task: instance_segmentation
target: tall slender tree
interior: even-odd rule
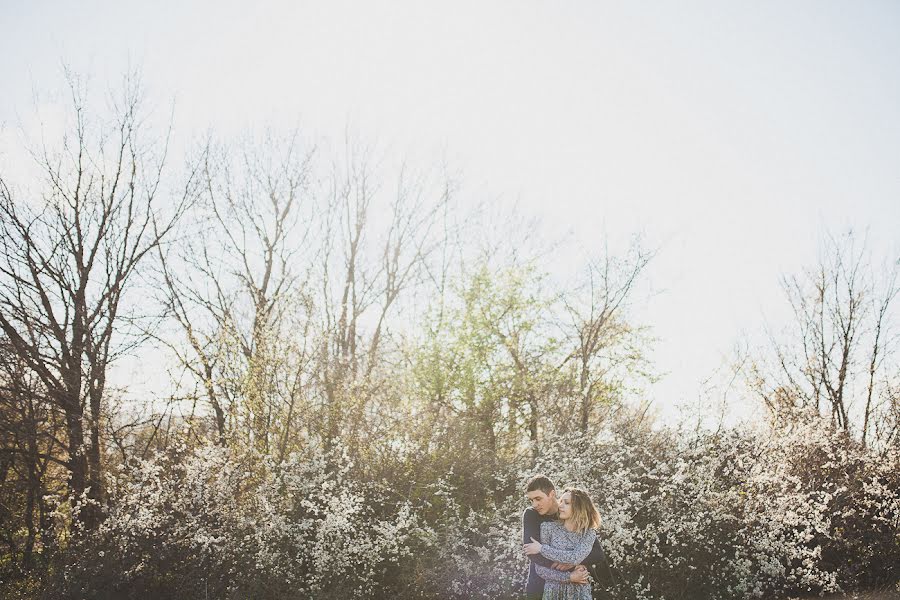
[[[71,73],[68,78],[73,121],[58,146],[45,145],[34,154],[43,175],[40,192],[26,192],[12,186],[6,173],[0,173],[0,327],[15,355],[36,375],[53,405],[64,416],[66,455],[70,501],[91,500],[79,514],[82,522],[89,528],[98,522],[97,504],[103,500],[102,437],[108,368],[113,361],[140,341],[141,335],[127,324],[133,315],[124,299],[153,249],[161,244],[196,195],[196,173],[189,173],[183,189],[172,197],[164,191],[165,140],[156,145],[144,130],[141,87],[136,76],[126,77],[121,93],[111,101],[112,119],[95,121],[87,104],[85,86]]]

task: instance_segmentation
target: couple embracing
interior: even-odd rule
[[[597,569],[606,567],[606,560],[594,530],[600,526],[600,516],[589,495],[583,489],[571,487],[558,496],[553,482],[545,476],[537,475],[527,482],[525,494],[532,505],[523,512],[523,548],[530,561],[525,597],[529,600],[591,600],[592,596],[588,573],[597,574]]]

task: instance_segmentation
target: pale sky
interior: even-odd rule
[[[648,287],[658,293],[637,308],[637,316],[659,340],[652,357],[663,379],[647,392],[664,415],[673,415],[676,404],[696,399],[701,382],[721,366],[742,334],[757,335],[766,317],[776,325],[786,316],[778,278],[813,261],[822,232],[869,228],[872,251],[883,258],[900,256],[900,3],[884,1],[654,2],[415,2],[0,2],[0,113],[0,160],[11,163],[9,138],[31,111],[33,90],[59,89],[63,61],[102,87],[113,86],[129,64],[140,66],[151,96],[163,111],[174,98],[177,141],[210,129],[225,136],[261,126],[300,127],[316,137],[339,138],[349,123],[362,138],[375,140],[397,153],[447,157],[461,175],[464,194],[473,200],[507,203],[541,219],[550,233],[571,232],[578,245],[590,249],[609,236],[614,248],[636,232],[660,253],[648,272]]]

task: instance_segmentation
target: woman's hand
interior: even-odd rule
[[[537,541],[532,537],[532,542],[528,544],[524,544],[523,548],[526,555],[532,555],[539,554],[542,547],[541,543]]]

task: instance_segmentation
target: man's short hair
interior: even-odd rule
[[[544,475],[539,474],[534,476],[528,481],[525,489],[525,493],[536,491],[540,491],[548,495],[556,489],[552,481]]]

